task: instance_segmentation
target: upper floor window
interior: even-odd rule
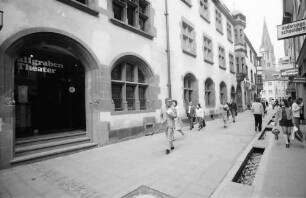
[[[249,79],[249,72],[247,64],[246,67],[246,79]]]
[[[225,54],[225,49],[222,47],[220,45],[218,50],[219,52],[219,67],[226,70]]]
[[[233,35],[232,30],[232,26],[228,21],[227,23],[227,37],[230,42],[233,42]]]
[[[251,70],[251,75],[250,73],[251,77],[251,81],[253,84],[253,70]]]
[[[236,57],[236,72],[239,73],[240,73],[239,64],[239,57]]]
[[[200,0],[200,14],[202,18],[203,18],[208,22],[210,22],[210,18],[209,5],[208,0]]]
[[[245,56],[248,57],[248,46],[246,42],[245,43],[245,49],[246,51]]]
[[[183,52],[184,52],[190,55],[195,56],[196,56],[196,46],[195,35],[195,31],[193,27],[191,25],[184,21],[182,21],[182,40],[181,38]]]
[[[221,33],[222,35],[223,33],[223,28],[222,17],[221,12],[216,9],[215,11],[216,17],[216,27],[217,31]]]
[[[234,62],[234,55],[230,53],[229,54],[229,60],[230,72],[235,73]]]
[[[236,29],[234,29],[235,44],[236,42],[237,44],[238,38],[238,30]]]
[[[268,82],[268,86],[272,86],[272,82]]]
[[[113,10],[114,18],[115,19],[122,22],[118,25],[126,24],[126,25],[134,28],[139,30],[143,32],[150,33],[151,26],[150,25],[150,3],[145,0],[112,0],[112,6]],[[116,20],[112,21],[116,24]],[[134,29],[129,29],[132,30]]]
[[[205,35],[204,36],[204,59],[205,61],[210,63],[213,64],[213,47],[212,40],[208,37]]]
[[[111,73],[111,86],[112,98],[115,107],[115,111],[122,111],[126,110],[130,111],[137,110],[147,110],[146,103],[146,98],[148,86],[144,73],[139,65],[132,62],[122,62],[115,66]],[[139,106],[135,105],[139,103]]]
[[[92,15],[97,16],[99,13],[97,4],[98,4],[97,0],[57,0],[59,1],[80,10]]]
[[[251,49],[250,50],[250,62],[254,63],[253,62],[253,55]]]

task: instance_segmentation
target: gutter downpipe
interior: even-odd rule
[[[166,50],[167,56],[167,68],[168,80],[167,84],[168,90],[168,97],[171,98],[172,98],[171,85],[171,72],[170,55],[170,50],[169,33],[169,29],[168,14],[169,16],[168,11],[168,0],[165,0],[165,10],[166,26],[166,40],[167,46]]]

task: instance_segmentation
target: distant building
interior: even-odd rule
[[[263,82],[262,98],[271,103],[277,99],[279,99],[278,100],[287,98],[288,96],[286,92],[288,84],[288,80],[280,78],[273,78],[269,79],[265,79]]]

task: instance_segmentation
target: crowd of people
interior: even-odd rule
[[[279,126],[284,136],[286,147],[289,148],[290,146],[290,137],[295,125],[296,130],[300,131],[300,121],[304,119],[302,98],[299,98],[293,102],[292,102],[290,97],[289,99],[282,99],[279,103],[272,105],[273,108],[277,108],[276,112],[275,121],[275,126]],[[170,154],[170,151],[174,149],[173,140],[174,142],[174,131],[180,132],[183,137],[185,134],[182,129],[184,125],[182,119],[181,111],[176,100],[172,100],[167,98],[165,101],[165,108],[161,112],[161,120],[164,127],[168,144],[166,150],[166,154]],[[204,112],[200,104],[193,105],[193,103],[189,102],[185,109],[186,115],[188,119],[189,129],[193,130],[195,126],[196,122],[198,127],[197,130],[199,131],[205,127],[206,125],[204,117]],[[261,132],[262,128],[262,119],[267,113],[268,102],[259,98],[257,98],[251,105],[251,110],[254,116],[255,122],[255,131]],[[237,105],[232,99],[229,103],[222,99],[220,106],[220,111],[224,125],[224,128],[228,128],[227,127],[230,115],[234,124],[237,113]]]
[[[303,105],[303,98],[298,98],[293,103],[291,98],[286,99],[281,99],[279,103],[277,99],[272,105],[272,109],[276,109],[275,122],[275,127],[279,127],[283,134],[285,142],[286,148],[290,148],[290,136],[295,132],[300,130],[300,124],[301,120],[304,120]],[[266,110],[266,106],[267,106],[266,102],[262,101],[258,97],[252,104],[251,110],[254,115],[255,123],[255,131],[262,131],[262,119],[265,115],[267,111]],[[278,139],[278,133],[275,133],[275,139]]]
[[[161,112],[161,119],[163,127],[165,131],[167,141],[167,145],[166,154],[169,154],[171,150],[174,150],[174,144],[173,146],[174,136],[174,132],[178,131],[180,133],[184,136],[185,135],[182,129],[184,125],[182,121],[182,117],[180,114],[180,110],[178,106],[178,102],[176,100],[172,100],[166,97],[165,102],[165,108]],[[190,130],[194,129],[196,122],[198,125],[198,131],[201,131],[206,125],[204,117],[204,112],[199,102],[195,107],[191,101],[187,104],[186,111],[186,115],[188,119],[188,122]],[[237,107],[236,103],[232,100],[227,104],[224,99],[220,105],[220,109],[222,114],[222,118],[224,123],[224,128],[227,128],[227,123],[229,119],[231,113],[234,122],[237,115]]]

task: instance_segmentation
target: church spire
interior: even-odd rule
[[[263,30],[262,35],[262,39],[260,47],[260,51],[266,51],[268,49],[273,48],[273,46],[271,42],[270,37],[267,26],[265,17],[264,19]]]
[[[263,58],[263,70],[267,69],[270,70],[275,70],[275,62],[274,47],[271,41],[265,17],[264,20],[262,36],[262,39],[260,47],[260,53],[262,54]]]

